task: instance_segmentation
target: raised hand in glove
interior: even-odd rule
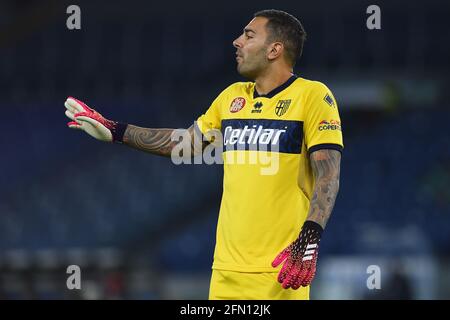
[[[72,97],[68,97],[64,104],[67,109],[65,113],[67,117],[73,120],[67,124],[69,128],[82,130],[98,140],[110,142],[122,142],[124,133],[127,126],[126,124],[106,119],[101,114],[87,106],[85,103]]]

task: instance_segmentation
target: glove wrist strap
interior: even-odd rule
[[[307,229],[312,230],[318,234],[320,238],[321,234],[322,236],[323,229],[321,225],[313,221],[308,220],[306,221],[305,221],[303,225],[303,229]]]
[[[113,130],[111,130],[113,141],[113,142],[118,143],[123,143],[123,138],[125,131],[127,128],[128,124],[119,122],[116,122]]]

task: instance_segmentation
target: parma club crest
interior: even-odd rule
[[[291,103],[291,99],[287,100],[279,100],[276,105],[275,110],[276,115],[280,117],[284,115],[287,111]]]

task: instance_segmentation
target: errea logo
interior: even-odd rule
[[[261,113],[262,111],[263,103],[259,101],[254,104],[253,109],[251,112],[252,113]]]

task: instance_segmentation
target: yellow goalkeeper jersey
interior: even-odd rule
[[[232,84],[217,97],[206,112],[198,118],[197,125],[204,136],[208,137],[212,131],[222,133],[223,160],[224,170],[223,192],[217,228],[213,269],[247,272],[278,272],[270,265],[278,253],[297,238],[308,212],[314,181],[308,154],[319,149],[335,149],[341,151],[343,147],[341,124],[337,104],[330,90],[320,82],[307,80],[293,75],[287,82],[265,95],[258,95],[253,82],[240,82]]]

